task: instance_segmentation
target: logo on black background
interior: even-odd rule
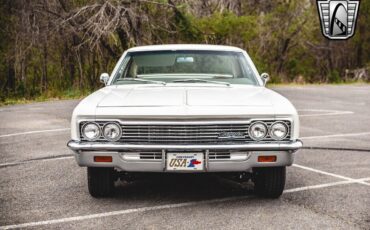
[[[353,36],[355,31],[356,24],[359,6],[359,1],[339,0],[318,0],[317,5],[320,17],[321,23],[322,32],[324,36],[330,39],[342,40],[347,39]]]

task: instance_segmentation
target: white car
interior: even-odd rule
[[[219,173],[225,175],[235,175],[245,181],[251,179],[259,195],[277,198],[282,194],[285,183],[286,167],[292,164],[295,152],[303,146],[299,138],[299,120],[296,109],[286,98],[265,87],[268,77],[267,73],[260,75],[247,53],[243,50],[235,47],[208,45],[157,45],[131,48],[122,55],[111,75],[105,73],[101,75],[101,80],[106,86],[85,98],[74,110],[71,123],[71,140],[67,146],[73,150],[79,166],[87,166],[89,193],[96,198],[110,195],[114,188],[114,183],[118,178],[127,179],[131,176],[142,172],[171,173]]]

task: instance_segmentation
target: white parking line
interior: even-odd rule
[[[331,173],[316,169],[305,166],[300,165],[296,164],[293,164],[293,166],[299,168],[314,172],[321,174],[330,176],[345,180],[350,182],[357,183],[370,186],[370,184],[365,182],[364,183],[364,179],[355,179],[348,177],[332,173]]]
[[[357,136],[370,135],[370,132],[362,132],[360,133],[355,133],[339,134],[328,135],[318,136],[311,136],[305,137],[301,137],[299,138],[303,140],[316,139],[328,138],[339,137],[350,137]]]
[[[0,164],[0,168],[3,167],[18,165],[26,164],[29,163],[40,162],[56,160],[62,160],[67,159],[74,158],[74,156],[62,156],[64,157],[59,157],[43,159],[33,159],[25,161],[12,162],[8,163],[2,163]]]
[[[251,197],[249,196],[240,196],[236,197],[230,197],[218,199],[206,200],[202,201],[188,202],[173,204],[162,205],[147,207],[128,209],[101,213],[85,215],[64,218],[48,220],[44,221],[32,222],[12,225],[0,226],[0,229],[12,229],[32,227],[47,225],[64,223],[78,221],[94,219],[114,216],[130,214],[135,213],[139,213],[151,211],[171,209],[185,207],[194,206],[192,205],[212,204],[219,203],[229,201],[241,200]],[[369,178],[364,178],[362,179],[354,180],[357,182],[348,181],[349,180],[344,181],[308,186],[291,189],[285,190],[284,193],[291,193],[310,190],[330,187],[342,185],[347,184],[357,183],[359,181],[368,180]]]
[[[17,136],[22,135],[34,134],[41,133],[49,132],[53,132],[66,131],[71,129],[69,128],[62,128],[58,129],[54,129],[42,130],[32,131],[16,133],[1,135],[0,134],[0,138],[7,137]]]
[[[307,117],[324,116],[341,115],[345,115],[354,114],[354,112],[350,111],[346,111],[332,110],[328,110],[310,109],[298,109],[299,112],[318,112],[320,113],[312,114],[303,114],[298,116],[303,117]]]
[[[361,179],[357,179],[353,181],[349,181],[349,180],[335,182],[323,184],[316,185],[310,186],[308,186],[296,188],[284,190],[284,193],[290,193],[302,191],[316,189],[322,188],[331,187],[339,185],[348,184],[353,184],[359,182],[363,182],[370,179],[370,178],[363,178]]]

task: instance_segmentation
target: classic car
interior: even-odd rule
[[[282,194],[285,185],[286,167],[292,165],[295,152],[303,146],[299,138],[299,119],[296,109],[288,100],[279,94],[265,87],[268,77],[266,73],[260,75],[248,54],[242,49],[229,46],[203,45],[156,45],[130,48],[121,57],[111,74],[103,73],[99,78],[106,86],[93,93],[81,101],[74,110],[71,122],[71,139],[67,145],[73,150],[78,165],[87,167],[88,188],[92,197],[102,197],[112,195],[115,181],[121,179],[136,178],[132,175],[143,173],[214,173],[233,175],[246,181],[252,180],[256,193],[264,197],[277,198]]]

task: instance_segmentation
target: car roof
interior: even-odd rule
[[[226,51],[243,52],[243,50],[237,47],[230,46],[216,45],[196,44],[169,44],[167,45],[158,45],[140,46],[131,48],[126,51],[130,52],[151,51],[172,50],[197,50],[216,51]]]

